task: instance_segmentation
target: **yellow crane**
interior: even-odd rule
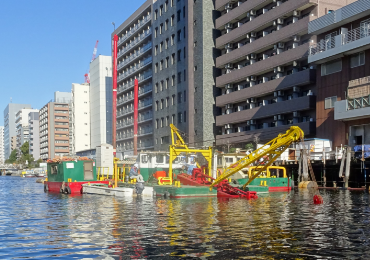
[[[287,130],[285,134],[279,134],[279,136],[267,143],[263,146],[246,156],[234,164],[230,166],[211,184],[210,189],[211,189],[222,181],[228,178],[242,169],[252,164],[257,162],[257,166],[258,171],[254,171],[249,178],[248,182],[244,184],[243,189],[272,164],[292,143],[301,141],[304,137],[304,132],[300,128],[296,126],[292,126]]]

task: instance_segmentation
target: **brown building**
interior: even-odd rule
[[[316,42],[309,49],[309,62],[317,65],[317,102],[316,106],[317,114],[316,119],[317,137],[331,140],[334,147],[345,145],[370,144],[370,138],[370,85],[369,81],[370,71],[370,1],[359,0],[309,23],[309,32],[317,36]]]
[[[216,118],[217,133],[216,144],[238,143],[239,147],[257,137],[263,142],[275,137],[280,133],[284,132],[292,125],[300,126],[305,133],[305,137],[314,137],[316,133],[316,100],[317,96],[315,67],[308,64],[308,48],[312,39],[308,32],[308,23],[313,20],[345,5],[354,1],[338,0],[325,1],[317,0],[292,0],[286,1],[272,0],[268,1],[260,0],[238,1],[215,0],[215,7],[219,12],[220,16],[215,21],[216,29],[220,30],[220,36],[216,38],[216,47],[219,51],[219,55],[216,59],[216,66],[222,72],[216,79],[216,85],[220,90],[221,94],[216,98],[216,105],[219,109],[219,114]]]
[[[45,105],[39,112],[40,143],[40,158],[45,160],[52,158],[65,156],[70,154],[70,121],[70,109],[71,93],[56,92],[54,102],[50,102]]]

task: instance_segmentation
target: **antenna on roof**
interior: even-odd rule
[[[10,103],[12,103],[12,97],[10,97]]]

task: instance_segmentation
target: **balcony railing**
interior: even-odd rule
[[[146,30],[141,34],[125,47],[120,51],[119,51],[117,55],[118,57],[119,58],[131,49],[140,42],[150,35],[151,35],[152,32],[151,29],[147,29],[149,30]]]
[[[139,115],[138,122],[142,122],[148,120],[153,119],[153,117],[151,113],[143,115]]]
[[[126,102],[133,100],[134,96],[133,94],[129,95],[128,95],[122,98],[117,101],[117,104],[120,105]]]
[[[117,135],[117,140],[120,141],[128,138],[132,138],[134,136],[132,132],[128,133],[126,133],[121,135]]]
[[[117,117],[120,117],[133,112],[134,110],[131,106],[130,108],[124,109],[120,111],[117,113]]]
[[[143,142],[138,144],[138,148],[145,148],[152,147],[153,146],[153,142]]]
[[[147,107],[152,105],[152,100],[147,100],[149,101],[145,101],[140,103],[139,104],[138,108],[140,109],[141,108]]]
[[[151,69],[147,71],[145,71],[143,75],[141,75],[137,78],[139,83],[142,82],[147,79],[151,77],[152,77],[152,69]],[[130,82],[123,85],[118,88],[118,91],[119,93],[125,90],[132,88],[134,85],[134,80],[130,81]]]
[[[129,37],[132,35],[146,23],[151,20],[151,14],[149,14],[142,20],[137,24],[134,25],[134,27],[119,39],[118,44],[119,45],[123,42]]]
[[[325,40],[323,40],[315,44],[310,46],[309,51],[309,55],[312,56],[325,51],[344,45],[348,44],[355,41],[365,38],[370,36],[370,29],[366,28],[362,28],[361,27],[354,29],[347,32],[330,38]]]
[[[138,131],[138,136],[140,136],[153,133],[153,128],[145,128],[147,129],[142,129]]]
[[[152,57],[149,57],[143,60],[139,63],[138,63],[133,67],[129,69],[124,73],[118,76],[118,81],[120,81],[138,71],[142,68],[151,63],[152,61]]]
[[[127,58],[122,61],[122,62],[118,64],[117,68],[118,70],[120,69],[129,63],[134,60],[138,57],[140,56],[148,50],[152,48],[152,44],[151,42],[145,45],[139,50],[135,52],[135,53],[131,55]]]

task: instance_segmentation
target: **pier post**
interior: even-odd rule
[[[350,175],[350,171],[351,155],[351,149],[349,148],[347,148],[347,152],[346,157],[347,155],[346,161],[347,161],[346,165],[345,176],[345,187],[348,188],[348,182]]]

